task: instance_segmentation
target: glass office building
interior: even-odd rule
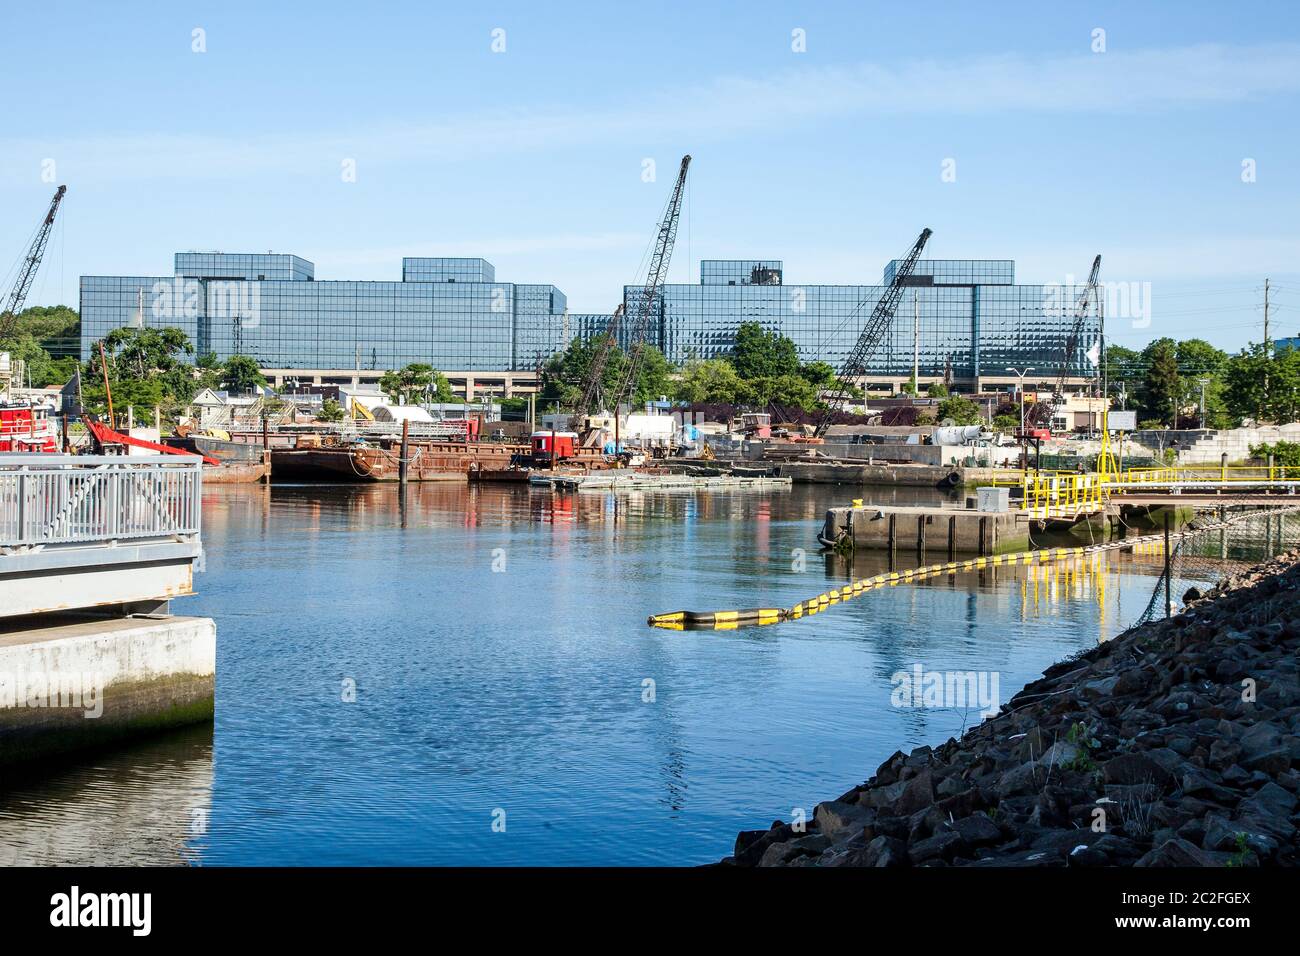
[[[128,325],[171,325],[186,331],[200,353],[253,355],[264,368],[381,371],[419,361],[457,372],[531,372],[575,338],[588,338],[608,328],[609,314],[568,314],[565,296],[553,285],[498,283],[492,264],[480,258],[409,258],[402,260],[401,281],[318,281],[311,262],[290,254],[178,253],[173,276],[81,277],[82,357],[112,328]],[[916,354],[922,381],[941,379],[965,387],[1009,379],[1008,367],[1033,367],[1041,378],[1057,375],[1080,289],[1059,286],[1017,285],[1011,260],[921,260],[909,279],[886,342],[871,357],[869,379],[888,382],[907,381]],[[853,347],[863,325],[896,272],[897,260],[886,265],[881,285],[789,284],[780,259],[701,260],[699,285],[665,284],[651,304],[647,336],[673,363],[728,354],[740,323],[755,322],[792,338],[803,361],[823,360],[839,368]],[[1071,374],[1080,380],[1094,374],[1087,355],[1101,334],[1100,304],[1093,303]],[[639,285],[624,287],[625,316],[618,329],[622,345],[627,348],[643,292]]]
[[[560,338],[567,302],[555,286],[496,282],[494,266],[482,259],[410,258],[402,260],[402,281],[317,281],[312,263],[297,256],[277,254],[178,253],[173,276],[82,276],[80,285],[81,353],[87,359],[94,343],[113,328],[130,325],[173,326],[184,330],[200,353],[214,352],[221,360],[237,352],[253,356],[264,369],[387,370],[422,361],[442,370],[481,371],[531,369],[564,344]]]
[[[1059,373],[1064,342],[1074,321],[1079,288],[1045,285],[1016,285],[1012,260],[920,260],[909,278],[885,344],[869,358],[869,378],[884,381],[908,380],[916,355],[921,380],[943,379],[967,385],[1010,377],[1006,367],[1032,366],[1044,378]],[[865,322],[893,277],[900,262],[890,261],[878,286],[788,284],[781,260],[702,260],[699,285],[666,284],[651,304],[649,340],[673,362],[724,356],[733,348],[735,330],[743,322],[754,322],[792,338],[803,361],[823,360],[839,368],[854,346]],[[1090,378],[1094,369],[1086,354],[1100,338],[1101,308],[1095,301],[1089,310],[1071,373],[1075,378]],[[643,293],[638,286],[624,288],[625,312],[632,317]],[[620,328],[624,347],[633,322],[627,319]]]

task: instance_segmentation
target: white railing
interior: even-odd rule
[[[196,456],[86,456],[14,454],[0,456],[0,549],[43,545],[105,543],[121,540],[185,539],[198,540],[201,521],[201,459]]]

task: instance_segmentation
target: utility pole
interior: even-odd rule
[[[1206,388],[1210,380],[1206,378],[1199,379],[1200,391],[1200,421],[1202,430],[1206,428]]]
[[[1024,379],[1028,373],[1033,371],[1033,367],[1027,367],[1021,371],[1009,366],[1006,370],[1017,376],[1018,382],[1020,413],[1020,420],[1019,439],[1022,449],[1021,461],[1022,465],[1022,473],[1027,470],[1027,437],[1025,431]]]
[[[1269,306],[1270,280],[1266,277],[1264,287],[1264,342],[1266,353],[1267,354],[1269,347]]]
[[[1269,373],[1271,361],[1271,350],[1269,336],[1269,303],[1270,281],[1266,277],[1264,287],[1264,357],[1265,363],[1263,396],[1265,407],[1258,410],[1266,415],[1269,396]],[[1257,420],[1264,416],[1258,415]]]

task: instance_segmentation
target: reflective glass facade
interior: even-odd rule
[[[176,276],[255,280],[312,280],[314,276],[314,264],[295,255],[281,254],[234,254],[189,252],[176,254],[174,258],[174,271]]]
[[[701,260],[701,285],[747,285],[751,284],[780,285],[784,266],[780,260]]]
[[[495,282],[495,270],[492,264],[480,258],[417,258],[407,257],[402,260],[402,274],[404,282],[422,281],[443,282]]]
[[[1009,260],[920,260],[901,301],[887,341],[870,359],[871,376],[905,378],[911,374],[915,326],[920,376],[974,380],[981,376],[1006,376],[1006,367],[1031,365],[1044,372],[1059,369],[1062,345],[1072,323],[1077,290],[1014,283],[1014,263]],[[699,285],[665,285],[654,303],[651,339],[674,363],[723,356],[733,348],[735,330],[742,322],[758,322],[793,339],[803,361],[824,360],[839,368],[851,350],[863,326],[886,286],[791,285],[778,260],[708,261]],[[1100,336],[1100,315],[1095,305],[1088,317],[1074,374],[1089,376],[1093,370],[1084,355]],[[741,281],[758,267],[776,270],[782,285]],[[642,294],[640,288],[628,285],[624,291],[626,309],[631,310]],[[884,270],[884,282],[892,282],[896,261]]]
[[[407,258],[402,261],[403,281],[316,281],[311,262],[289,254],[179,253],[172,277],[81,277],[82,356],[112,328],[133,324],[179,326],[202,352],[252,354],[264,368],[290,369],[383,370],[423,361],[440,369],[470,372],[531,371],[575,338],[589,338],[608,327],[608,314],[569,314],[565,297],[554,285],[497,283],[492,264],[477,258]],[[1032,366],[1046,374],[1059,368],[1061,346],[1072,322],[1077,290],[1041,285],[1017,285],[1011,260],[921,260],[905,291],[886,343],[870,359],[872,377],[905,379],[911,372],[915,332],[921,377],[966,380],[1006,376],[1007,366]],[[699,285],[664,285],[653,304],[649,339],[675,363],[722,356],[732,349],[737,326],[751,320],[793,338],[803,361],[822,360],[840,367],[886,286],[789,284],[781,260],[702,260]],[[1085,329],[1074,374],[1088,377],[1093,369],[1082,355],[1097,341],[1101,318],[1094,305]],[[624,347],[642,288],[628,285],[623,294],[630,319],[620,324]],[[884,268],[883,283],[892,282],[896,261]]]
[[[186,331],[200,353],[212,351],[223,359],[236,352],[253,356],[265,368],[386,370],[419,361],[455,371],[529,370],[563,344],[557,337],[563,326],[567,300],[555,286],[496,282],[494,268],[482,259],[408,259],[403,262],[404,281],[315,281],[313,264],[296,256],[183,253],[176,256],[176,275],[161,277],[81,277],[82,357],[111,329],[125,325],[174,326]]]

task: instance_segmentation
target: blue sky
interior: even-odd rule
[[[556,283],[575,311],[610,311],[636,274],[682,153],[695,157],[671,280],[696,281],[699,258],[784,258],[787,282],[878,282],[886,260],[904,252],[924,225],[936,231],[928,254],[945,258],[1015,258],[1021,282],[1062,282],[1083,275],[1099,251],[1105,280],[1151,284],[1151,325],[1110,320],[1110,341],[1138,347],[1157,335],[1202,336],[1227,349],[1261,338],[1263,278],[1273,279],[1273,334],[1300,333],[1300,10],[1293,4],[1167,3],[994,4],[738,3],[574,4],[316,3],[56,3],[5,5],[0,34],[4,105],[0,136],[0,271],[18,260],[53,191],[41,165],[50,159],[69,193],[30,304],[76,303],[79,274],[167,274],[176,250],[291,251],[316,262],[318,279],[399,279],[402,255],[484,255],[504,281]],[[642,182],[644,159],[656,161],[657,182]],[[792,50],[792,30],[805,30],[806,52]],[[492,52],[493,29],[505,30],[505,52]],[[192,52],[194,29],[203,29],[207,52]],[[1242,182],[1244,159],[1255,160],[1256,181]],[[343,161],[355,160],[356,182],[343,181]],[[1105,30],[1105,52],[1093,52],[1095,29]],[[955,182],[940,176],[947,159],[955,160]]]

